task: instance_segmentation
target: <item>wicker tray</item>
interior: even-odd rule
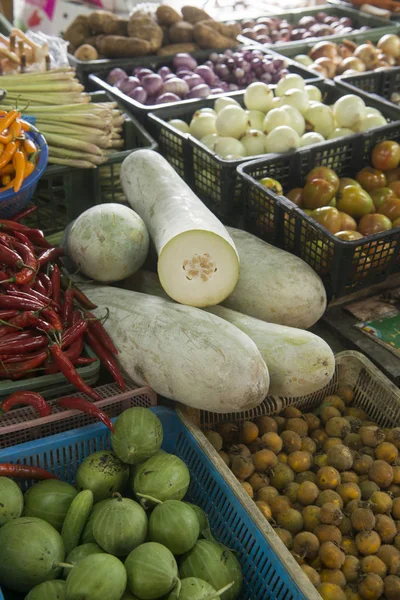
[[[31,406],[12,410],[1,417],[0,424],[0,448],[3,448],[38,439],[98,422],[95,418],[75,410],[64,410],[56,406],[56,400],[51,400],[47,402],[53,407],[54,413],[47,417],[37,418],[37,413]],[[149,407],[157,405],[157,394],[149,387],[142,387],[138,388],[132,383],[126,382],[127,389],[122,394],[115,383],[100,386],[95,389],[104,400],[92,403],[111,417],[115,417],[128,408],[135,406]],[[74,393],[73,396],[87,399],[85,395],[80,393]]]
[[[230,421],[235,422],[254,419],[260,416],[276,414],[289,405],[306,410],[311,410],[320,404],[325,396],[335,393],[340,385],[351,385],[355,392],[354,405],[362,408],[382,427],[400,426],[400,390],[391,382],[367,359],[360,353],[352,351],[346,351],[336,355],[336,368],[335,373],[330,383],[320,391],[300,398],[287,398],[269,397],[258,407],[250,411],[222,415],[202,411],[200,414],[202,429],[209,429],[218,423]],[[300,589],[308,599],[323,599],[308,581],[303,585],[303,573],[300,567],[288,559],[293,558],[281,542],[266,519],[262,517],[254,502],[249,498],[236,478],[215,450],[202,434],[197,434],[198,442],[206,451],[220,473],[229,484],[238,500],[246,509],[259,529],[269,541],[275,552],[286,565],[293,580],[298,581]]]

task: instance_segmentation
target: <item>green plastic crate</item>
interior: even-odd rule
[[[347,17],[351,18],[356,27],[369,26],[374,32],[378,32],[382,35],[389,33],[400,33],[400,23],[377,17],[361,12],[345,6],[322,5],[315,8],[306,9],[302,8],[275,14],[273,16],[281,19],[285,19],[292,24],[297,24],[301,17],[306,16],[314,16],[320,12],[324,12],[329,16]],[[282,49],[291,47],[303,43],[299,40],[288,42],[262,45],[265,47],[272,47],[278,52]],[[314,38],[313,43],[323,40],[337,41],[344,38],[339,34],[319,37]],[[356,41],[359,39],[365,39],[365,35],[369,31],[364,31],[357,33],[353,33],[346,35],[346,39],[350,39]],[[251,40],[245,36],[239,34],[238,39],[242,44],[257,44],[258,42]]]
[[[114,152],[105,164],[93,169],[78,169],[62,166],[50,165],[39,182],[33,200],[39,209],[25,222],[32,227],[39,227],[47,236],[64,229],[68,223],[90,207],[100,203],[117,202],[124,202],[124,197],[120,183],[119,172],[122,161],[134,150],[140,148],[156,150],[158,146],[145,129],[133,116],[129,116],[124,125],[125,150]],[[103,92],[92,93],[92,100],[97,102],[110,101],[109,97]]]

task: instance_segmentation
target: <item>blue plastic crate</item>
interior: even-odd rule
[[[240,600],[318,600],[319,595],[299,568],[296,574],[296,582],[291,576],[287,565],[294,564],[294,560],[274,535],[270,540],[271,532],[264,527],[261,531],[198,442],[193,434],[174,411],[163,407],[151,408],[161,420],[164,431],[163,449],[180,457],[190,469],[191,481],[188,493],[189,500],[202,507],[208,515],[213,535],[220,541],[236,552],[242,568],[244,584]],[[16,462],[43,467],[53,472],[62,479],[73,482],[78,466],[87,455],[96,451],[110,447],[110,432],[101,423],[66,432],[35,441],[0,450],[0,462]],[[279,558],[272,546],[277,544],[282,554]],[[0,589],[0,600],[4,599]]]

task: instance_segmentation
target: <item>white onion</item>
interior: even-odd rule
[[[292,128],[285,126],[281,126],[272,130],[265,138],[265,153],[280,153],[285,152],[299,148],[300,144],[300,138],[296,132]]]
[[[296,131],[296,132],[300,137],[305,133],[306,125],[305,120],[303,116],[300,111],[295,108],[291,106],[283,106],[282,108],[289,114],[290,118],[290,122],[289,126]]]
[[[328,137],[329,140],[344,137],[355,134],[353,130],[348,128],[340,128],[336,127],[333,131]]]
[[[208,148],[213,151],[214,151],[216,143],[217,143],[220,138],[219,137],[216,133],[212,133],[206,135],[200,139],[200,142]]]
[[[277,127],[284,126],[291,126],[291,117],[288,110],[287,112],[283,107],[281,108],[276,108],[271,110],[265,117],[262,130],[267,134]]]
[[[305,115],[305,119],[312,127],[314,131],[321,134],[326,139],[335,128],[334,118],[332,110],[327,106],[321,103],[315,103],[308,109]]]
[[[355,129],[357,132],[361,132],[386,125],[387,125],[387,120],[381,115],[375,115],[371,115],[366,116],[360,120],[360,122],[356,125]]]
[[[214,109],[210,108],[202,108],[195,112],[203,114],[206,113],[213,114],[216,118],[217,114],[216,111]]]
[[[306,85],[305,87],[305,91],[307,94],[310,102],[313,101],[321,102],[322,100],[322,94],[320,90],[316,86],[312,85]]]
[[[296,89],[305,90],[305,83],[303,79],[300,75],[290,73],[284,77],[279,81],[275,90],[275,95],[279,97],[283,96],[288,90],[292,89]]]
[[[185,121],[178,119],[173,119],[168,122],[171,126],[180,131],[183,133],[189,133],[190,129],[189,130],[189,126]]]
[[[281,98],[281,106],[287,105],[292,107],[298,110],[302,115],[306,112],[309,106],[309,100],[307,92],[297,89],[293,89],[286,92]]]
[[[247,109],[252,110],[258,110],[263,112],[267,112],[272,106],[274,96],[272,91],[267,84],[260,82],[254,82],[247,87],[244,96],[244,103]]]
[[[300,141],[300,146],[302,147],[311,145],[325,141],[322,135],[318,133],[314,132],[308,132],[301,136]]]
[[[353,94],[347,94],[336,101],[333,107],[334,116],[338,127],[354,128],[360,120],[361,121],[365,114],[365,103],[360,97]]]
[[[246,114],[248,115],[249,125],[248,124],[248,129],[256,129],[262,131],[265,115],[262,111],[254,110],[246,110]]]
[[[270,110],[274,109],[275,108],[280,108],[281,106],[281,98],[279,97],[274,97]]]
[[[264,152],[264,144],[265,136],[263,132],[255,129],[250,129],[246,134],[246,135],[242,137],[240,141],[244,147],[246,151],[246,156],[253,156],[265,153]]]
[[[365,116],[374,115],[382,116],[382,112],[377,109],[372,107],[367,106],[365,110]]]
[[[239,139],[245,133],[248,123],[248,117],[245,111],[239,106],[227,106],[219,112],[215,123],[216,127],[216,132],[223,137],[231,137]]]
[[[243,145],[240,141],[234,138],[230,137],[221,137],[216,144],[214,150],[217,154],[223,158],[241,158],[246,156],[246,151]]]
[[[307,55],[303,54],[299,54],[294,57],[294,60],[307,67],[311,65],[313,62],[313,60]]]
[[[206,113],[201,113],[192,119],[190,126],[190,134],[194,136],[195,138],[200,139],[209,134],[217,133],[216,126],[216,117],[214,114]]]
[[[383,53],[395,58],[400,58],[400,38],[395,34],[386,34],[378,41],[377,46]]]
[[[220,97],[216,101],[215,100],[214,109],[218,115],[220,111],[227,106],[233,105],[234,106],[240,106],[240,105],[237,101],[232,98],[228,97]]]

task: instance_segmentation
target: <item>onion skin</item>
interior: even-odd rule
[[[362,44],[356,48],[355,53],[354,51],[354,56],[360,59],[365,65],[367,70],[373,69],[377,61],[378,52],[376,48],[371,44]]]
[[[400,39],[397,35],[393,34],[385,34],[378,42],[377,47],[384,53],[395,58],[400,58]]]
[[[358,72],[363,72],[367,69],[366,68],[365,64],[358,58],[354,56],[350,56],[350,57],[345,58],[342,62],[339,68],[339,73],[343,73],[348,70],[350,70]]]
[[[338,54],[338,52],[336,44],[327,41],[323,41],[316,44],[312,49],[309,54],[311,58],[315,61],[319,58],[329,58],[332,60],[336,58]]]

